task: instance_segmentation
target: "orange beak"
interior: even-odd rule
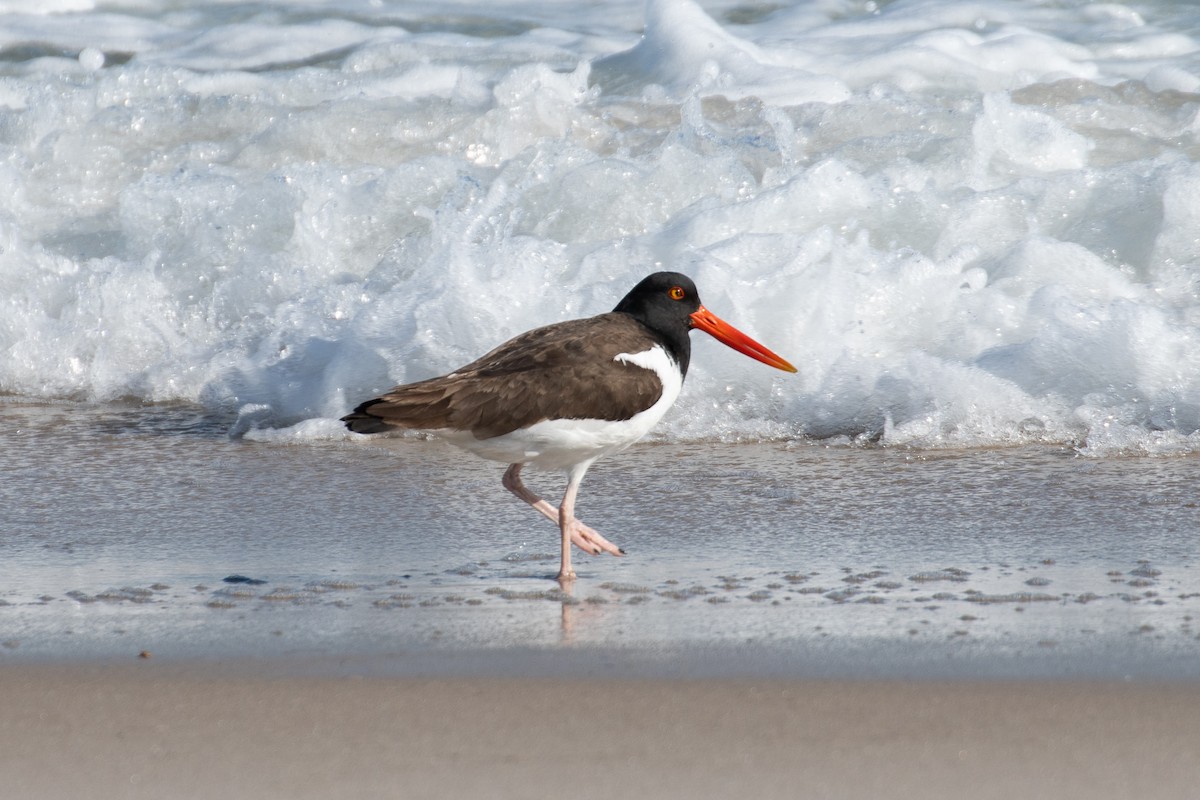
[[[796,368],[783,358],[719,318],[703,306],[690,315],[692,326],[709,334],[733,349],[774,368],[793,373],[797,372]]]

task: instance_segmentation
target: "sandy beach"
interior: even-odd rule
[[[742,680],[402,679],[288,676],[229,664],[205,668],[155,665],[152,661],[124,666],[7,667],[0,670],[0,770],[8,796],[54,800],[70,798],[324,798],[329,796],[431,798],[617,797],[908,798],[1193,798],[1200,773],[1200,689],[1193,685]]]
[[[307,798],[859,800],[1192,800],[1200,787],[1200,4],[1162,0],[824,0],[820,2],[613,0],[604,3],[344,0],[0,0],[0,783],[0,800],[303,800]],[[559,587],[559,529],[501,486],[505,469],[420,434],[353,438],[339,418],[394,385],[450,373],[524,330],[610,311],[641,278],[660,269],[688,274],[708,308],[794,364],[795,375],[756,364],[698,332],[680,398],[641,443],[590,468],[574,511],[623,554],[575,557],[576,584]],[[637,333],[598,363],[662,367],[655,405],[670,395],[675,373]],[[572,392],[570,418],[636,409],[552,377],[530,393]],[[528,489],[557,504],[566,477],[529,468]],[[496,403],[542,406],[504,390]],[[563,374],[597,375],[587,361]]]
[[[121,410],[9,404],[0,438],[13,464],[0,488],[7,515],[0,589],[0,795],[41,800],[101,798],[533,797],[988,798],[1190,798],[1200,781],[1200,685],[1196,654],[1200,594],[1194,556],[1196,462],[1190,459],[1088,460],[1056,448],[932,453],[781,445],[647,445],[596,469],[589,517],[630,549],[626,558],[587,559],[572,593],[552,582],[554,531],[502,494],[492,464],[458,460],[443,443],[405,440],[364,447],[335,443],[288,446],[238,441],[182,410]],[[44,485],[69,476],[72,492],[47,496]]]

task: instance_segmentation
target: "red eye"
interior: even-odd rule
[[[685,298],[686,294],[683,288],[678,286],[675,286],[668,290],[668,296],[672,299],[677,301]]]

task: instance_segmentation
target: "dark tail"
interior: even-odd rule
[[[341,418],[349,430],[356,433],[369,434],[386,432],[395,428],[386,423],[383,418],[369,413],[368,408],[376,403],[378,399],[373,399],[360,404],[353,412]]]

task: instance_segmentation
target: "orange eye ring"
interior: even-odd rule
[[[674,286],[668,290],[668,296],[672,299],[677,301],[685,299],[686,294],[683,288],[678,286]]]

